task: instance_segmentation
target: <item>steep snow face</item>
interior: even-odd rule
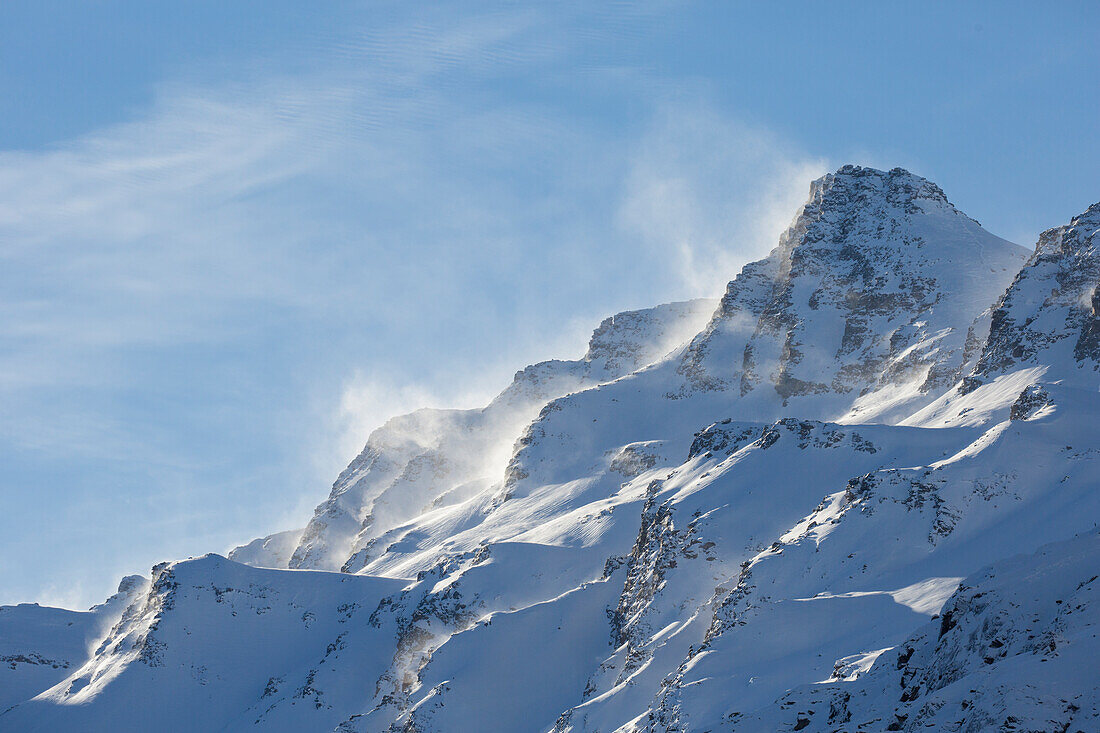
[[[1035,251],[993,312],[989,339],[967,388],[972,389],[1000,374],[1038,364],[1056,364],[1059,368],[1058,377],[1084,380],[1088,384],[1095,384],[1100,366],[1100,226],[1100,203],[1096,203],[1067,225],[1050,229],[1041,235]]]
[[[1100,408],[1099,377],[1079,367],[1077,350],[1050,348],[1035,352],[1039,357],[968,391],[963,383],[903,422],[947,436],[946,425],[970,426],[978,432],[957,432],[950,442],[956,445],[936,461],[894,464],[849,479],[844,490],[827,496],[818,507],[743,566],[731,588],[716,587],[706,633],[689,648],[678,668],[662,680],[656,700],[637,712],[626,727],[648,730],[731,729],[849,729],[837,721],[847,713],[830,708],[821,718],[789,715],[792,700],[785,701],[766,725],[755,711],[792,687],[834,677],[845,680],[864,672],[884,650],[895,646],[913,624],[913,613],[932,613],[954,580],[983,564],[1072,534],[1095,532],[1100,505],[1094,490],[1100,446],[1090,425]],[[929,725],[946,730],[979,730],[991,706],[1010,711],[1015,707],[1005,688],[990,691],[985,713],[961,714],[966,724],[936,718],[937,702],[917,716],[916,709],[898,709],[898,717],[870,715],[859,730],[916,730]],[[1036,288],[1028,274],[1021,274],[1000,302],[1030,305],[1033,311],[1015,310],[1022,323],[1036,323],[1051,306],[1047,298],[1026,298]],[[693,520],[696,541],[713,542],[704,528],[722,518],[723,510],[715,507],[703,521]],[[599,729],[608,711],[592,704],[577,729]],[[1082,266],[1073,280],[1079,292],[1093,292],[1098,277]],[[1004,353],[998,330],[994,330],[977,363],[994,363],[988,353]],[[1083,691],[1085,703],[1095,704],[1095,678],[1058,692]],[[1060,374],[1071,368],[1080,379],[1047,381],[1044,374]],[[911,702],[921,693],[908,688],[899,702]],[[1070,721],[1073,705],[1068,702],[1057,714]],[[1089,327],[1075,321],[1072,338]],[[831,704],[848,694],[840,684]],[[952,670],[935,671],[950,683]],[[1050,325],[1062,325],[1065,310]],[[1032,714],[1024,704],[1019,719]]]
[[[892,384],[916,383],[922,391],[951,385],[960,375],[968,325],[1000,295],[1024,259],[1024,250],[985,231],[974,221],[954,208],[935,184],[898,168],[888,172],[849,165],[813,183],[809,199],[767,260],[749,265],[730,285],[713,322],[692,342],[679,367],[691,389],[774,392],[785,405],[792,397],[836,393],[855,396]]]
[[[586,354],[580,361],[546,361],[517,372],[512,384],[485,408],[478,410],[424,410],[392,419],[371,435],[362,453],[339,476],[328,499],[319,506],[289,560],[289,567],[358,570],[382,552],[374,547],[376,539],[395,526],[430,509],[458,503],[484,490],[490,481],[500,479],[516,438],[547,401],[578,389],[612,380],[654,361],[690,338],[713,312],[716,301],[701,299],[617,314],[603,321],[593,334]]]

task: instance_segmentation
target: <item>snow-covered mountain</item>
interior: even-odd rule
[[[693,301],[616,315],[597,328],[584,359],[534,364],[481,410],[423,410],[388,421],[347,468],[305,528],[256,540],[231,552],[156,566],[150,583],[128,579],[113,600],[84,614],[23,605],[0,610],[5,681],[0,730],[655,731],[1100,730],[1100,672],[1095,664],[1100,562],[1100,294],[1100,205],[1042,235],[1034,254],[990,234],[951,205],[939,187],[911,173],[846,166],[812,184],[808,200],[767,258],[744,266],[719,302]]]

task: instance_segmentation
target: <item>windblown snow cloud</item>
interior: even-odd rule
[[[704,106],[667,105],[656,113],[652,126],[634,148],[620,213],[622,226],[661,251],[669,260],[687,292],[717,294],[742,264],[769,251],[790,221],[791,214],[806,199],[807,183],[825,173],[831,167],[827,161],[800,151],[769,130],[739,122]]]

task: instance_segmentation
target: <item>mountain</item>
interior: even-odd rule
[[[616,315],[600,324],[583,359],[530,366],[481,410],[423,410],[392,420],[373,434],[304,529],[261,538],[230,553],[157,565],[152,580],[99,614],[97,631],[58,632],[59,610],[17,606],[5,654],[28,659],[65,658],[67,668],[17,663],[10,676],[21,685],[0,717],[0,730],[624,731],[1096,730],[1100,677],[1091,664],[1100,609],[1094,601],[1100,531],[1098,311],[1100,205],[1043,235],[1031,256],[958,211],[935,184],[908,172],[847,166],[812,183],[809,198],[767,258],[744,266],[719,302],[693,301]]]

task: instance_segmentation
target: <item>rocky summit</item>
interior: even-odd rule
[[[84,613],[24,604],[0,609],[0,731],[61,731],[620,732],[719,731],[1100,731],[1100,491],[1100,204],[1043,233],[1033,252],[994,236],[952,205],[938,185],[906,171],[846,166],[812,183],[808,198],[769,255],[736,273],[721,299],[666,304],[612,316],[599,325],[583,358],[527,366],[488,406],[473,410],[422,410],[392,419],[375,431],[303,527],[252,541],[229,553],[158,564],[147,578],[126,578],[114,597]]]

